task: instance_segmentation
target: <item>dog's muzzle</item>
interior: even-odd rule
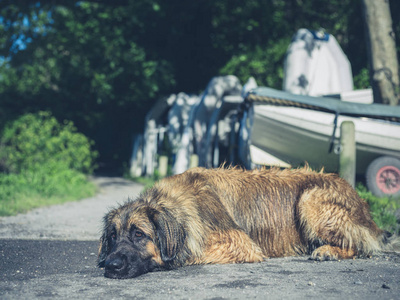
[[[125,263],[123,259],[117,257],[111,260],[107,260],[105,264],[105,267],[108,272],[117,273],[123,270],[126,265],[126,261]]]
[[[128,262],[126,256],[121,256],[111,255],[110,257],[106,259],[105,264],[105,276],[111,278],[125,278],[128,274]]]

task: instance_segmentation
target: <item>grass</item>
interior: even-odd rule
[[[10,216],[25,212],[34,208],[58,204],[81,199],[92,196],[96,193],[96,186],[87,180],[86,176],[78,172],[71,170],[64,170],[56,174],[47,175],[38,170],[35,172],[25,172],[18,174],[6,174],[0,173],[0,216]]]
[[[138,177],[132,178],[127,178],[143,185],[144,185],[144,191],[152,187],[154,184],[158,179],[156,179],[148,177]]]
[[[400,234],[400,223],[396,216],[396,211],[400,209],[400,198],[386,197],[380,198],[373,195],[362,184],[358,184],[356,189],[361,198],[365,199],[369,205],[372,217],[376,223],[381,229],[386,230],[393,233]]]
[[[158,180],[162,179],[159,175],[157,170],[156,169],[154,175],[149,177],[145,176],[139,177],[132,177],[127,169],[126,169],[123,176],[124,178],[141,184],[145,186],[144,187],[143,191],[145,191],[153,186]]]

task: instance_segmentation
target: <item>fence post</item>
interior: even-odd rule
[[[198,155],[194,154],[190,157],[189,169],[191,168],[198,167],[199,163],[199,159]]]
[[[349,121],[345,121],[341,123],[340,138],[340,142],[341,148],[339,160],[339,175],[348,182],[351,186],[355,187],[356,167],[356,154],[355,131],[355,127],[353,122]]]
[[[163,156],[162,154],[159,158],[159,166],[158,171],[159,169],[159,174],[160,178],[163,178],[167,176],[168,166],[168,156]]]

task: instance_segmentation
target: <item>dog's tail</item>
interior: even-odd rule
[[[393,234],[387,231],[386,230],[383,234],[383,244],[382,251],[385,252],[395,252],[400,253],[400,236],[396,234]]]

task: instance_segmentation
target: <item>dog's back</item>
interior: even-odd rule
[[[347,182],[335,174],[319,173],[311,171],[307,168],[297,169],[264,169],[248,171],[236,168],[226,169],[210,169],[196,168],[188,171],[188,176],[192,175],[201,174],[207,182],[216,192],[231,217],[262,249],[266,256],[275,257],[311,252],[321,246],[328,245],[336,247],[334,251],[330,248],[326,249],[336,254],[331,257],[326,253],[314,253],[315,258],[323,259],[351,257],[357,255],[368,255],[381,250],[382,232],[373,221],[366,203]]]

